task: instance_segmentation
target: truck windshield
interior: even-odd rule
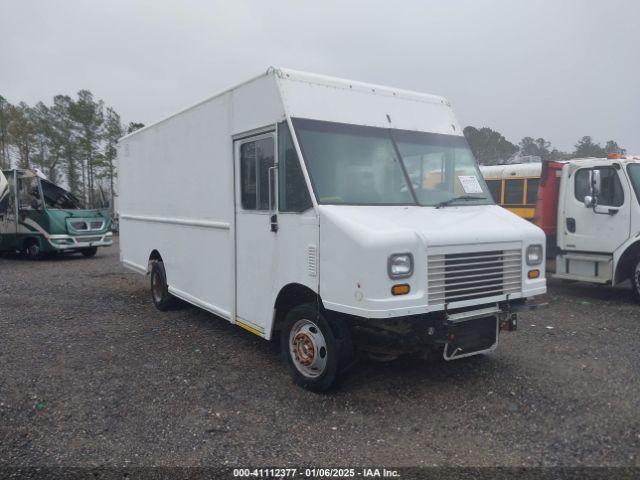
[[[631,182],[635,191],[638,200],[640,203],[640,164],[636,163],[633,164],[629,164],[627,168]]]
[[[47,208],[54,209],[79,209],[83,208],[80,200],[71,193],[47,180],[41,179],[40,181],[44,199]]]
[[[420,205],[427,206],[473,204],[492,204],[491,196],[464,137],[458,136],[413,132],[303,119],[292,119],[319,204],[374,205]]]

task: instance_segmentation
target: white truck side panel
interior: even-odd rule
[[[171,293],[229,319],[233,318],[235,297],[234,230],[234,184],[233,135],[274,124],[284,117],[279,95],[272,76],[263,76],[197,105],[121,140],[119,156],[121,259],[125,265],[142,272],[146,271],[150,254],[156,249],[163,258]]]

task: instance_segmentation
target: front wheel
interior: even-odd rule
[[[640,258],[636,262],[635,267],[633,271],[631,280],[633,293],[637,301],[640,302]]]
[[[300,386],[311,391],[320,392],[326,391],[334,385],[339,371],[340,343],[336,338],[327,320],[318,310],[316,304],[305,304],[293,308],[287,315],[284,328],[281,333],[281,348],[283,356],[295,383]]]
[[[35,239],[31,239],[33,240],[28,241],[25,247],[24,252],[28,259],[34,260],[38,260],[43,259],[44,255],[40,247],[39,241]]]
[[[96,255],[98,249],[96,248],[98,247],[92,247],[90,248],[82,249],[81,252],[84,257],[89,258],[90,258]]]

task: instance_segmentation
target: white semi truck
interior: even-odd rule
[[[518,311],[529,307],[528,300],[546,292],[544,264],[544,234],[538,227],[495,205],[446,98],[272,67],[266,73],[125,137],[119,143],[119,195],[121,260],[125,266],[150,277],[152,300],[161,311],[170,308],[176,297],[207,310],[265,339],[280,339],[283,356],[296,383],[315,392],[329,388],[359,350],[385,359],[404,353],[438,351],[447,361],[496,349],[500,330],[515,330]]]
[[[609,158],[585,158],[562,161],[545,162],[542,167],[536,212],[534,220],[547,234],[549,251],[555,259],[555,277],[567,280],[583,281],[592,283],[614,285],[630,280],[634,294],[640,301],[640,157],[634,156],[613,155]]]

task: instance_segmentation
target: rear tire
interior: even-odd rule
[[[90,248],[82,249],[81,252],[84,257],[89,258],[90,258],[96,255],[98,248],[96,247],[92,247]]]
[[[161,311],[165,311],[169,310],[175,306],[177,302],[176,298],[169,293],[165,269],[162,261],[155,261],[152,263],[150,279],[152,300],[156,308]]]
[[[640,258],[636,262],[634,270],[632,272],[631,281],[633,293],[636,301],[640,302]]]
[[[350,347],[351,343],[337,338],[336,334],[342,331],[336,327],[332,328],[329,322],[322,313],[318,311],[318,305],[309,303],[298,306],[290,310],[286,317],[284,327],[281,332],[281,351],[285,362],[295,383],[305,389],[316,392],[323,392],[334,386],[340,372],[344,351]]]

